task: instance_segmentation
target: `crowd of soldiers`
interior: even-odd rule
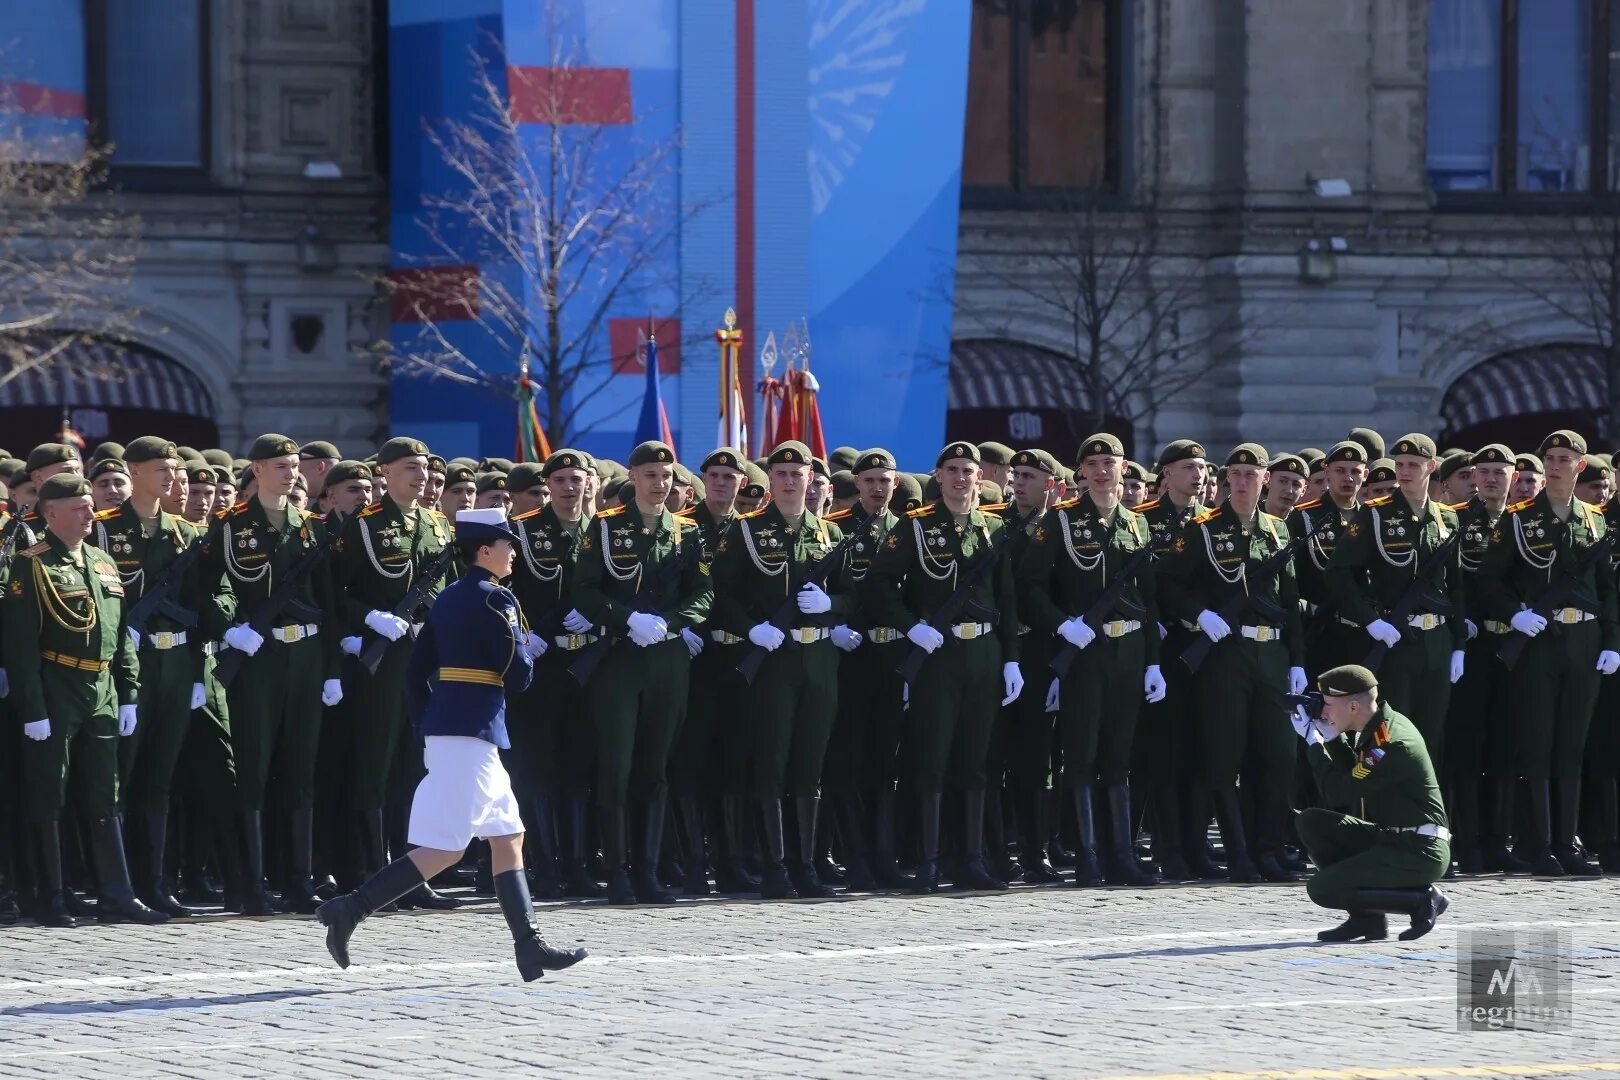
[[[0,645],[0,920],[157,922],[216,905],[241,914],[304,913],[383,866],[404,847],[404,811],[423,770],[405,677],[413,639],[437,591],[458,572],[452,520],[462,508],[503,508],[521,542],[511,580],[526,639],[541,649],[531,687],[508,700],[506,764],[522,807],[534,895],[656,904],[719,892],[786,898],[871,890],[1001,889],[1010,882],[1149,885],[1162,881],[1299,881],[1307,869],[1293,815],[1320,802],[1289,714],[1313,674],[1349,662],[1376,669],[1383,699],[1416,722],[1445,785],[1456,873],[1620,873],[1620,625],[1615,614],[1613,465],[1573,431],[1555,431],[1531,454],[1501,446],[1441,451],[1422,433],[1393,442],[1360,427],[1329,448],[1274,454],[1248,441],[1215,458],[1196,440],[1175,440],[1144,468],[1109,434],[1088,437],[1072,470],[1045,450],[952,441],[926,474],[903,473],[887,450],[840,447],[822,460],[794,441],[755,461],[722,447],[689,471],[662,442],[637,445],[624,464],[563,448],[541,463],[441,458],[414,438],[392,438],[364,460],[342,458],[333,444],[262,435],[243,459],[150,436],[81,452],[54,442],[2,462]],[[399,900],[403,907],[455,907],[433,884],[489,889],[488,855],[476,841],[460,866]]]

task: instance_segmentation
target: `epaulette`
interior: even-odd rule
[[[50,546],[48,542],[40,542],[25,550],[21,554],[27,556],[34,557],[42,554],[48,551]]]
[[[371,516],[382,511],[384,505],[380,502],[369,504],[360,511],[358,516],[362,518]]]
[[[1589,510],[1599,514],[1603,513],[1603,506],[1599,504],[1582,501],[1583,505]]]
[[[762,507],[753,511],[738,515],[737,520],[747,520],[763,515],[768,507]]]
[[[907,512],[906,517],[910,519],[925,517],[932,513],[934,509],[934,504],[930,503]]]
[[[1193,518],[1192,524],[1201,525],[1218,517],[1222,511],[1217,507],[1206,510]]]
[[[1006,510],[1010,504],[1005,502],[982,505],[978,508],[981,512],[993,512]]]
[[[538,507],[531,510],[515,516],[510,520],[515,521],[525,521],[535,517],[542,513],[545,507]]]
[[[1314,509],[1322,505],[1322,498],[1317,498],[1309,501],[1297,504],[1294,508],[1295,511],[1304,511]]]
[[[1361,505],[1368,507],[1381,507],[1390,504],[1393,500],[1393,496],[1389,495],[1384,495],[1365,502]]]
[[[682,519],[690,519],[694,517],[696,512],[696,507],[687,507],[673,513],[674,517]]]
[[[1154,509],[1160,505],[1161,499],[1156,498],[1152,500],[1138,505],[1135,509],[1139,513]]]
[[[247,511],[249,507],[249,501],[243,500],[230,507],[228,512],[233,515],[243,513]]]
[[[1065,510],[1076,507],[1081,499],[1077,496],[1074,498],[1054,503],[1051,509],[1058,510]]]
[[[823,516],[822,520],[829,522],[838,522],[849,518],[853,516],[853,507],[846,507]]]
[[[1534,503],[1535,499],[1531,498],[1507,506],[1504,513],[1515,513],[1529,507]]]
[[[31,509],[23,515],[21,519],[24,523],[36,522],[41,520],[38,509]]]
[[[432,515],[441,518],[447,518],[447,516],[441,511],[433,507],[423,507]]]
[[[118,516],[121,512],[121,508],[115,508],[96,512],[94,516],[94,520],[99,521],[105,521],[110,520]]]
[[[628,507],[622,504],[621,505],[605,509],[597,512],[594,516],[596,518],[604,518],[624,513]]]
[[[1465,509],[1469,506],[1469,501],[1464,501],[1454,504],[1441,504],[1443,509],[1449,510],[1453,512],[1459,512]]]
[[[305,523],[313,522],[324,523],[327,518],[327,514],[321,513],[305,512]]]

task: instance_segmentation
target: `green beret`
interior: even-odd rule
[[[545,476],[545,466],[535,462],[524,462],[516,465],[506,476],[508,490],[521,491],[530,489],[543,483]]]
[[[247,458],[233,458],[230,464],[232,469],[239,473],[245,471],[251,463]]]
[[[1302,478],[1309,478],[1309,469],[1303,458],[1296,454],[1283,453],[1273,458],[1268,467],[1269,471],[1273,473],[1283,472],[1296,474]]]
[[[105,473],[114,472],[129,476],[129,470],[125,462],[117,457],[108,456],[96,461],[92,465],[88,475],[90,479],[94,480]]]
[[[212,469],[216,486],[227,485],[233,488],[237,486],[236,476],[230,465],[212,465]]]
[[[458,465],[464,465],[471,469],[475,472],[479,471],[479,464],[478,459],[464,456],[459,456],[448,460],[447,465],[451,466]]]
[[[1248,465],[1265,467],[1269,459],[1266,450],[1260,444],[1251,442],[1237,444],[1229,454],[1224,463],[1224,467],[1229,468],[1235,465]]]
[[[1147,471],[1144,466],[1137,462],[1131,460],[1127,460],[1124,467],[1123,479],[1140,481],[1146,483],[1148,479]]]
[[[420,440],[407,437],[396,437],[388,440],[378,450],[376,460],[379,465],[387,465],[406,458],[419,456],[425,459],[429,452],[427,445]]]
[[[77,448],[69,444],[55,443],[45,443],[37,446],[31,451],[25,464],[26,471],[31,473],[36,470],[71,461],[80,461],[81,457]]]
[[[1313,446],[1303,448],[1298,451],[1298,455],[1309,465],[1322,460],[1326,458],[1326,453],[1319,448]]]
[[[564,448],[553,452],[539,470],[540,478],[547,479],[559,470],[567,468],[586,470],[589,458],[582,452],[574,449]],[[527,487],[533,484],[518,485],[514,482],[513,487]]]
[[[125,448],[121,443],[113,441],[104,441],[96,446],[89,459],[93,463],[109,458],[123,459]]]
[[[1472,456],[1472,460],[1475,465],[1484,464],[1505,464],[1512,465],[1514,461],[1514,454],[1506,445],[1498,443],[1492,443],[1475,452]]]
[[[48,478],[38,487],[38,502],[42,504],[54,500],[91,495],[91,486],[87,478],[77,473],[59,473]]]
[[[185,445],[180,445],[176,447],[178,455],[182,461],[200,457],[199,451],[192,447]]]
[[[1364,427],[1354,427],[1348,432],[1347,439],[1357,442],[1365,449],[1369,460],[1386,457],[1385,441],[1379,433],[1372,429]]]
[[[446,475],[446,488],[463,483],[476,483],[477,475],[473,466],[463,463],[454,463],[447,466]]]
[[[1041,449],[1027,449],[1016,452],[1012,457],[1010,465],[1015,468],[1024,467],[1038,470],[1053,476],[1057,475],[1058,463],[1052,455]]]
[[[1458,472],[1465,468],[1471,468],[1475,463],[1472,455],[1465,452],[1459,452],[1448,455],[1441,460],[1436,472],[1436,478],[1442,482],[1447,481]]]
[[[729,448],[720,448],[712,451],[705,457],[701,463],[699,471],[705,473],[712,468],[725,468],[744,473],[743,464],[744,460],[737,450]]]
[[[658,441],[646,441],[634,448],[628,460],[629,467],[634,468],[644,465],[665,463],[673,465],[675,457],[673,450],[665,443]]]
[[[1089,456],[1110,456],[1124,457],[1123,445],[1117,437],[1107,433],[1095,433],[1082,442],[1080,450],[1076,457],[1077,462],[1082,462]]]
[[[812,466],[812,456],[808,447],[802,442],[791,440],[781,444],[774,449],[766,460],[766,470],[778,464],[799,465]]]
[[[693,486],[693,476],[689,469],[682,463],[676,462],[673,467],[673,483],[679,486]]]
[[[1408,456],[1431,460],[1437,457],[1436,443],[1429,436],[1419,433],[1409,433],[1398,439],[1388,456],[1395,457]]]
[[[1523,472],[1528,472],[1540,475],[1544,472],[1542,462],[1538,456],[1529,454],[1516,454],[1514,460],[1516,471]]]
[[[1587,465],[1583,468],[1578,477],[1578,483],[1588,483],[1613,478],[1614,470],[1611,464],[1603,461],[1595,455],[1588,459]]]
[[[768,484],[768,478],[762,468],[750,461],[745,463],[746,482],[741,490],[740,494],[753,498],[764,497]]]
[[[202,457],[213,466],[223,466],[228,468],[232,466],[232,458],[228,453],[218,448],[210,448],[202,451]]]
[[[707,496],[706,486],[700,476],[693,475],[691,481],[695,500],[700,502],[706,500]]]
[[[430,453],[427,457],[427,469],[430,474],[445,475],[446,469],[446,461],[442,456]]]
[[[361,461],[346,458],[337,462],[325,475],[323,481],[324,487],[329,488],[341,483],[359,480],[369,481],[373,479],[373,473],[369,465]]]
[[[1392,482],[1396,479],[1395,470],[1395,462],[1389,458],[1381,457],[1374,460],[1371,464],[1369,473],[1366,483],[1372,483]]]
[[[830,480],[831,475],[831,471],[826,461],[820,458],[812,457],[812,472]]]
[[[1014,451],[1008,446],[999,442],[990,441],[978,444],[978,455],[973,459],[985,464],[1000,465],[1010,465]],[[952,457],[963,457],[967,455],[953,453]]]
[[[498,472],[485,472],[477,475],[475,481],[476,493],[481,494],[491,491],[508,491],[508,482],[506,474]]]
[[[503,474],[509,473],[515,464],[512,460],[504,457],[488,456],[481,459],[477,465],[480,472],[499,472]]]
[[[860,493],[853,473],[848,470],[842,469],[833,473],[830,479],[834,498],[854,498]]]
[[[336,461],[341,460],[341,454],[332,442],[319,440],[307,443],[300,447],[298,452],[301,460],[325,460]]]
[[[1369,692],[1378,686],[1377,678],[1373,671],[1366,667],[1358,664],[1348,664],[1332,668],[1322,673],[1317,680],[1318,689],[1326,696],[1349,696]]]
[[[634,481],[628,478],[616,483],[613,489],[613,497],[622,505],[628,506],[634,502],[635,498]]]
[[[129,443],[124,452],[124,460],[129,463],[141,463],[155,460],[176,459],[180,457],[176,443],[156,436],[142,436]]]
[[[1578,454],[1585,455],[1587,448],[1586,440],[1579,434],[1569,429],[1560,429],[1547,436],[1543,441],[1537,454],[1544,456],[1551,449],[1569,449]]]
[[[964,459],[969,460],[977,464],[982,462],[982,453],[980,448],[971,443],[961,442],[953,442],[942,449],[936,459],[935,469],[940,468],[948,461],[958,459]],[[1010,449],[1004,459],[995,463],[1000,464],[1006,464],[1010,462],[1012,456]]]
[[[180,461],[181,468],[192,477],[202,472],[207,472],[211,474],[212,466],[199,455],[194,454],[190,456],[183,456]]]
[[[297,456],[299,446],[291,439],[284,435],[271,433],[259,436],[253,443],[247,455],[250,461],[262,461],[287,456]]]
[[[897,483],[889,505],[891,512],[901,516],[921,506],[923,501],[921,485],[909,474],[900,474],[897,479]]]
[[[1000,485],[988,480],[981,480],[979,484],[979,501],[981,506],[1003,503],[1005,497],[1003,490]]]
[[[830,466],[836,470],[845,470],[855,473],[854,465],[861,454],[855,448],[847,446],[841,446],[834,449],[830,454],[828,460]]]
[[[1203,445],[1194,440],[1182,439],[1173,441],[1165,447],[1159,458],[1157,471],[1162,472],[1165,466],[1186,460],[1205,459],[1209,456]]]
[[[892,454],[885,449],[879,448],[872,448],[859,453],[848,470],[853,474],[857,476],[864,472],[872,470],[897,470],[897,465]]]
[[[1346,439],[1335,444],[1327,451],[1325,462],[1330,463],[1343,461],[1348,462],[1370,463],[1370,456],[1366,445],[1359,441],[1352,439]]]

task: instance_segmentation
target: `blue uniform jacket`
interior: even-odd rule
[[[413,724],[421,736],[460,736],[483,739],[504,750],[510,746],[505,724],[505,695],[527,689],[533,674],[533,665],[519,646],[520,615],[516,597],[482,568],[474,567],[444,590],[433,605],[410,656],[406,674],[406,698]]]

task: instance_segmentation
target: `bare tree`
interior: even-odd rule
[[[669,258],[682,226],[705,207],[677,202],[678,135],[624,149],[634,130],[622,124],[595,123],[580,114],[579,43],[570,41],[553,23],[547,67],[533,74],[475,55],[474,104],[468,116],[444,121],[426,130],[428,143],[454,180],[451,190],[425,196],[420,222],[428,251],[416,261],[424,268],[459,267],[460,272],[395,275],[387,280],[396,313],[403,307],[418,330],[411,341],[389,348],[390,363],[402,373],[484,387],[510,397],[525,370],[533,382],[542,421],[554,446],[574,440],[595,425],[580,421],[583,409],[612,382],[617,364],[634,357],[633,348],[614,356],[609,333],[610,312],[644,291],[675,298],[676,310],[656,313],[668,318],[699,298],[683,294]],[[687,336],[694,343],[708,339],[708,326]],[[454,328],[470,323],[478,329],[471,339]],[[491,367],[491,355],[510,358],[506,365]],[[523,101],[521,117],[512,103]]]

